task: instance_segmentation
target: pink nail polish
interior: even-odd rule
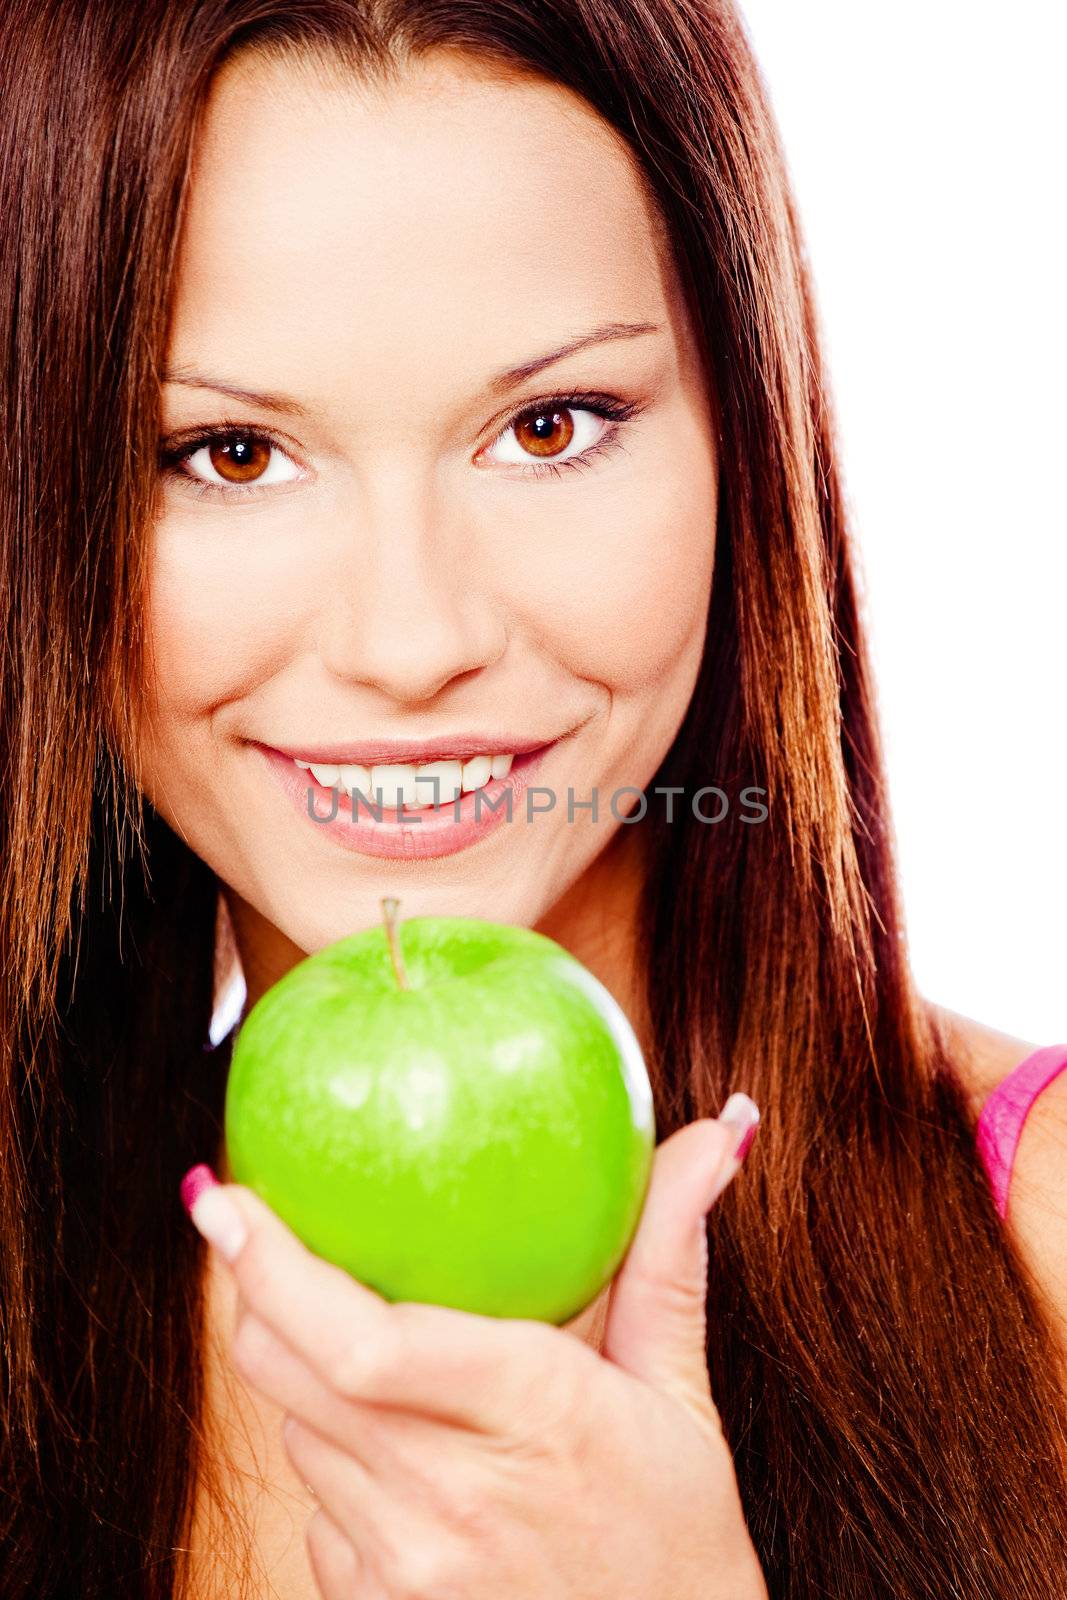
[[[749,1150],[755,1137],[759,1123],[756,1123],[751,1125],[743,1135],[735,1153],[735,1158],[738,1162],[743,1161]]]
[[[205,1189],[218,1186],[219,1181],[209,1164],[199,1163],[190,1168],[181,1180],[180,1191],[182,1202],[187,1212],[191,1213],[192,1207],[198,1197]]]
[[[755,1102],[746,1094],[738,1091],[730,1095],[719,1115],[719,1121],[738,1131],[738,1142],[734,1151],[733,1159],[739,1162],[743,1161],[750,1148],[759,1124],[760,1114]]]

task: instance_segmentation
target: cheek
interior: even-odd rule
[[[619,695],[640,695],[661,686],[683,660],[689,664],[703,644],[714,557],[716,489],[713,462],[690,456],[657,470],[644,464],[628,472],[611,474],[611,489],[590,489],[557,508],[557,515],[531,538],[528,528],[520,546],[529,554],[527,575],[514,588],[527,598],[527,620],[545,650],[576,674],[605,684]]]
[[[251,530],[194,529],[179,516],[155,529],[150,567],[148,618],[154,669],[150,689],[158,718],[186,721],[244,694],[273,673],[290,652],[294,613],[293,541],[254,537]]]

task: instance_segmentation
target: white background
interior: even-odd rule
[[[1059,5],[1023,0],[1015,7],[899,0],[888,9],[845,0],[741,0],[777,117],[812,259],[874,654],[913,970],[929,998],[1039,1045],[1067,1040],[1067,790],[1064,622],[1067,538],[1064,498],[1067,353],[1063,319],[1065,155],[1062,119],[1064,38]]]

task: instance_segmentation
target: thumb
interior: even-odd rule
[[[707,1251],[706,1214],[739,1169],[759,1120],[759,1110],[746,1094],[732,1093],[717,1119],[702,1118],[677,1130],[657,1148],[639,1227],[613,1284],[608,1301],[602,1355],[663,1392],[671,1393],[706,1414],[712,1405],[707,1372],[706,1337]]]

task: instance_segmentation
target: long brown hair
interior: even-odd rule
[[[216,879],[136,792],[124,760],[143,680],[146,549],[156,502],[158,379],[190,153],[213,71],[236,49],[298,50],[365,74],[442,45],[536,72],[576,90],[631,143],[667,225],[716,400],[721,489],[706,655],[691,706],[654,783],[764,786],[768,821],[710,827],[652,805],[645,821],[650,864],[640,927],[657,1048],[652,1066],[661,1138],[743,1086],[763,1108],[763,1126],[743,1176],[711,1213],[708,1366],[771,1595],[1016,1600],[1066,1594],[1062,1401],[1042,1299],[996,1214],[973,1145],[973,1121],[947,1045],[908,976],[876,719],[809,278],[776,131],[745,34],[730,0],[11,0],[2,12],[0,335],[5,343],[0,468],[3,634],[0,838],[0,1333],[0,1590],[6,1599],[177,1594],[194,1486],[211,1465],[201,1423],[202,1246],[177,1203],[181,1172],[218,1146],[225,1063],[201,1048],[210,1019]]]

